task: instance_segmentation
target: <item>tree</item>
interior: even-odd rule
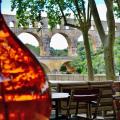
[[[45,2],[44,0],[11,0],[11,8],[12,10],[16,9],[16,14],[18,21],[18,26],[22,26],[26,28],[29,27],[30,24],[32,24],[34,28],[35,24],[35,22],[38,21],[42,20],[41,19],[41,12],[43,9]]]
[[[93,46],[92,41],[93,40],[89,39],[90,43],[91,53],[92,61],[95,75],[96,74],[103,74],[105,73],[104,60],[103,53],[103,49],[102,47],[98,48],[100,49],[94,50]],[[86,64],[85,51],[84,46],[82,41],[80,41],[79,43],[78,41],[77,50],[78,56],[71,61],[72,67],[73,65],[76,69],[76,71],[77,73],[86,74],[87,71],[86,70],[87,67]]]
[[[32,45],[30,44],[25,44],[26,48],[27,46],[28,48],[34,55],[39,56],[40,55],[39,51],[40,53],[40,48]]]
[[[67,56],[68,52],[68,50],[66,49],[61,50],[57,50],[51,47],[50,48],[50,55],[53,56],[60,57],[58,56],[62,57]]]
[[[92,65],[91,55],[89,43],[88,36],[88,32],[91,25],[91,11],[89,7],[89,3],[87,6],[87,9],[86,9],[84,0],[65,0],[67,1],[61,0],[45,0],[47,1],[41,0],[20,0],[11,0],[12,4],[12,9],[17,9],[17,15],[20,23],[24,26],[28,21],[32,23],[35,21],[35,18],[39,18],[39,16],[42,10],[46,11],[48,19],[49,19],[49,24],[51,25],[51,29],[55,27],[56,24],[60,24],[63,20],[64,21],[64,25],[67,26],[72,27],[78,29],[82,32],[84,41],[84,43],[86,54],[87,63],[88,77],[89,80],[94,80],[93,66]],[[74,23],[71,23],[68,18],[72,14],[74,14]],[[31,21],[29,20],[32,19]]]
[[[119,48],[120,44],[120,38],[117,38],[115,41],[114,54],[115,52],[115,68],[117,69],[115,69],[118,74],[120,71],[120,46]],[[115,14],[117,17],[118,18],[120,18],[120,0],[114,0],[114,4],[115,2],[114,6],[114,10]]]
[[[119,73],[120,69],[120,37],[118,38],[116,38],[115,41],[114,53],[115,55],[115,67],[116,73]]]
[[[82,74],[86,74],[87,72],[86,68],[87,68],[86,62],[85,51],[83,41],[79,41],[81,42],[78,42],[77,48],[77,52],[78,56],[76,57],[70,62],[72,66],[74,66],[76,68],[76,72]]]
[[[105,65],[103,52],[101,50],[101,49],[96,52],[98,53],[93,54],[92,59],[93,64],[94,68],[94,73],[97,74],[105,74]]]
[[[117,1],[113,2],[115,3],[114,6],[114,10],[115,14],[119,19],[120,17],[120,3],[119,5]]]
[[[104,55],[105,64],[106,78],[108,80],[115,80],[115,76],[114,63],[114,56],[113,49],[115,37],[115,23],[113,9],[113,0],[104,0],[107,10],[106,17],[107,17],[108,29],[108,34],[106,35],[100,19],[97,9],[96,5],[95,0],[89,0],[89,2],[91,10],[96,26],[101,39],[102,45],[103,43]]]

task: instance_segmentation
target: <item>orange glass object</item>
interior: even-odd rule
[[[2,15],[0,13],[0,120],[49,120],[51,109],[51,97],[48,84],[47,77],[43,69],[38,61],[34,56],[25,46],[11,31],[5,22]]]

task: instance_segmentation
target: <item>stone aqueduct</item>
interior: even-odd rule
[[[46,72],[50,72],[59,71],[61,66],[66,62],[69,61],[71,61],[73,57],[77,55],[76,50],[77,50],[77,46],[78,38],[83,34],[78,30],[73,28],[67,27],[69,26],[64,26],[64,24],[58,25],[60,26],[55,28],[51,31],[47,28],[49,27],[47,18],[43,18],[42,21],[43,25],[41,26],[37,22],[36,25],[34,28],[31,27],[27,29],[19,28],[17,28],[17,20],[15,15],[10,15],[4,14],[4,19],[5,17],[6,22],[10,28],[17,36],[22,33],[29,33],[33,35],[37,40],[39,44],[40,50],[40,57],[37,57],[39,61],[40,61],[44,68]],[[66,57],[54,57],[50,56],[50,47],[51,37],[56,34],[57,33],[58,33],[62,35],[66,38],[68,45],[68,56]],[[95,26],[94,21],[92,21],[91,24],[91,29],[89,30],[89,34],[93,43],[93,47],[96,49],[97,48],[101,45],[99,36]],[[116,23],[116,37],[120,36],[120,23]],[[102,21],[103,27],[104,25],[104,29],[106,32],[107,35],[107,23],[106,21]],[[42,27],[41,31],[37,32],[39,26],[40,27]],[[75,21],[73,19],[69,19],[71,23]],[[12,22],[13,26],[11,27],[10,25]]]

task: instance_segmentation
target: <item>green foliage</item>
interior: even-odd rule
[[[63,65],[62,67],[61,65],[60,71],[64,73],[65,72],[67,71],[66,67]]]
[[[56,25],[61,23],[61,17],[59,16],[61,16],[59,8],[57,3],[56,0],[47,0],[47,4],[45,6],[47,14],[48,20],[49,18],[48,24],[50,25],[51,29],[55,27]],[[62,2],[61,1],[61,3],[62,3]]]
[[[71,65],[75,67],[78,73],[86,74],[87,72],[87,67],[86,60],[85,51],[84,47],[83,42],[78,42],[77,49],[78,58],[77,56],[71,63]]]
[[[38,56],[40,55],[40,48],[38,47],[33,46],[29,44],[25,44],[28,48],[29,49],[30,49],[32,53]]]
[[[120,18],[120,7],[117,0],[114,0],[114,5],[113,9],[114,7],[114,12],[117,17]]]
[[[115,68],[117,74],[120,70],[120,37],[116,39],[115,39],[114,52],[115,64]]]
[[[45,5],[46,13],[47,11],[47,16],[49,20],[49,22],[48,20],[50,27],[51,25],[51,29],[55,27],[56,25],[61,23],[63,19],[68,17],[72,14],[70,13],[73,13],[76,20],[78,20],[78,14],[81,14],[80,15],[82,20],[82,16],[85,14],[83,14],[83,10],[82,7],[83,9],[84,0],[80,0],[76,1],[78,2],[78,6],[80,7],[77,8],[74,1],[72,0],[64,0],[66,1],[62,0],[47,0]],[[77,9],[79,9],[79,13],[78,12]],[[77,23],[79,23],[78,21]]]
[[[18,26],[24,26],[25,28],[29,26],[29,24],[32,24],[34,27],[34,22],[36,21],[40,21],[41,17],[40,19],[40,14],[42,10],[43,12],[43,9],[45,2],[44,0],[11,0],[11,10],[17,9],[16,10],[16,11],[18,22]]]
[[[34,23],[36,20],[37,17],[38,19],[42,10],[46,11],[47,15],[49,21],[48,22],[52,29],[58,24],[59,24],[64,21],[64,25],[71,27],[76,28],[82,31],[82,33],[87,33],[83,35],[88,35],[88,31],[90,27],[91,23],[91,12],[88,4],[87,8],[88,7],[86,10],[85,5],[85,1],[83,0],[44,0],[46,1],[42,0],[11,0],[12,2],[12,9],[17,9],[17,16],[19,20],[19,24],[24,26],[28,26],[29,23],[34,24]],[[87,48],[85,53],[85,51],[83,48],[78,48],[78,52],[80,55],[79,59],[76,59],[77,63],[77,64],[74,65],[77,67],[79,63],[78,60],[80,61],[80,66],[83,66],[81,67],[76,69],[81,73],[86,73],[86,69],[89,69],[92,71],[92,65],[91,65],[90,69],[86,64],[86,58],[85,54],[90,52],[89,49],[89,43],[87,39],[84,41],[86,48]],[[54,51],[51,47],[51,55],[53,56],[55,55],[60,56],[60,55],[59,51],[55,50]],[[74,15],[74,22],[69,21],[69,19],[68,19],[71,14]],[[87,59],[89,58],[89,64],[92,64],[91,62],[91,57],[87,55]],[[62,54],[63,56],[66,55],[66,50],[63,50]],[[89,77],[93,77],[94,76],[89,74],[88,73]],[[80,49],[80,52],[79,50]]]
[[[87,70],[86,57],[85,51],[84,47],[83,42],[78,42],[77,51],[78,55],[79,56],[75,58],[71,63],[76,69],[78,73],[85,74],[87,74]],[[94,50],[93,51],[92,43],[91,41],[90,44],[91,49],[92,61],[95,75],[96,74],[101,74],[105,73],[105,69],[104,58],[103,52],[101,47],[100,49],[96,51],[96,54]]]
[[[41,12],[43,12],[43,11],[47,13],[47,16],[49,20],[48,22],[51,27],[51,29],[55,27],[56,25],[61,23],[64,17],[69,17],[71,14],[72,13],[74,14],[74,18],[75,18],[77,22],[74,23],[78,25],[80,18],[82,21],[85,15],[86,17],[85,13],[85,9],[84,4],[85,4],[84,0],[78,0],[77,3],[77,4],[72,0],[40,0],[11,0],[11,10],[17,9],[16,10],[18,21],[18,25],[20,26],[24,26],[26,29],[31,23],[34,27],[34,22],[36,21],[40,21],[42,19],[41,16]],[[79,26],[80,28],[80,25]]]
[[[91,49],[92,61],[95,75],[96,74],[101,74],[105,73],[105,66],[104,59],[103,48],[99,48],[95,53],[92,47],[92,44],[90,44]],[[77,51],[78,49],[77,53],[78,51],[78,57],[75,58],[71,63],[77,70],[77,72],[82,74],[86,74],[87,72],[86,68],[87,68],[86,62],[85,51],[84,47],[83,42],[79,42],[78,44]],[[120,69],[120,38],[119,38],[115,40],[114,55],[115,53],[114,59],[115,57],[115,69],[117,74]]]
[[[71,65],[75,67],[76,68],[76,72],[79,73],[83,74],[87,74],[87,70],[86,59],[82,60],[81,59],[80,55],[79,57],[74,58],[74,59],[71,63]]]
[[[56,56],[61,57],[68,56],[68,50],[67,49],[61,50],[55,50],[55,49],[51,47],[50,50],[50,55],[52,56]]]
[[[102,52],[99,54],[96,53],[96,54],[92,56],[92,59],[94,71],[95,74],[101,74],[105,73],[105,69],[104,56],[103,52]],[[99,53],[99,49],[97,52]],[[101,50],[101,49],[100,48],[100,50]]]

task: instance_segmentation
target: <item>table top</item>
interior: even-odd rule
[[[49,83],[52,84],[75,84],[82,83],[80,84],[84,83],[83,84],[88,82],[86,81],[76,81],[64,80],[66,81],[60,80],[49,80]]]
[[[52,93],[52,97],[53,101],[55,99],[64,99],[69,97],[70,96],[69,93],[65,93],[55,92],[57,93]]]
[[[113,95],[113,98],[117,100],[120,100],[120,95]]]

